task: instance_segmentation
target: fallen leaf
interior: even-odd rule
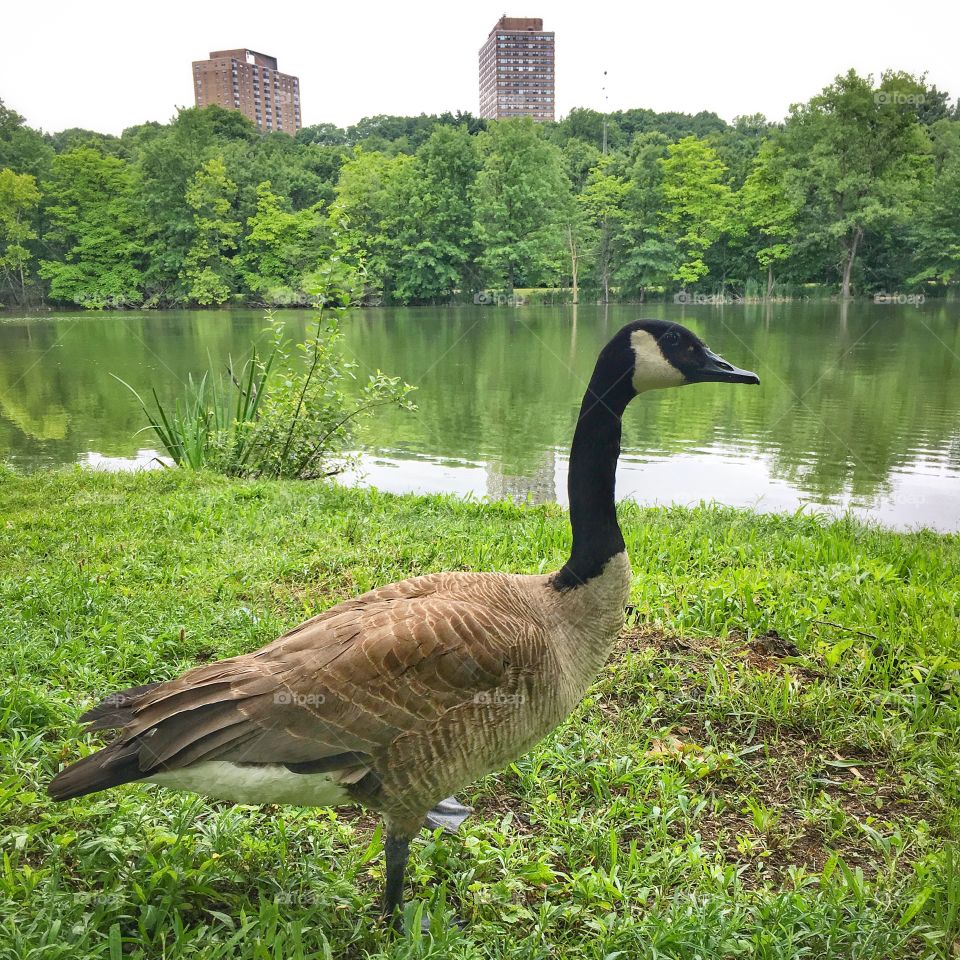
[[[650,748],[645,752],[645,756],[652,759],[671,758],[676,758],[696,752],[701,749],[698,745],[682,741],[672,735],[662,739],[658,738],[652,739]]]

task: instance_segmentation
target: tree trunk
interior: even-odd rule
[[[604,222],[602,237],[602,276],[604,293],[603,302],[609,304],[610,268],[610,240],[608,222]]]
[[[571,261],[571,279],[572,301],[574,305],[578,304],[578,295],[579,291],[578,282],[578,271],[579,253],[572,228],[568,226],[567,231],[569,249]]]
[[[772,297],[774,285],[774,281],[772,261],[768,263],[767,286],[766,299],[770,300]]]
[[[851,295],[850,290],[850,283],[852,271],[856,256],[859,243],[862,238],[863,232],[862,227],[857,226],[853,233],[849,248],[845,253],[845,260],[843,265],[842,286],[841,295],[844,300],[849,299]]]

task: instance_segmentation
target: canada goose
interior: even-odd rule
[[[632,575],[615,510],[615,478],[624,408],[639,392],[697,382],[760,383],[756,374],[728,365],[683,325],[657,320],[637,320],[622,328],[601,351],[581,406],[570,455],[568,485],[573,549],[563,569],[545,576],[455,572],[425,575],[372,590],[315,616],[258,651],[191,669],[174,680],[135,687],[110,696],[82,716],[89,730],[119,729],[112,743],[60,772],[48,787],[51,797],[61,801],[139,779],[239,803],[284,803],[325,806],[358,803],[380,813],[385,823],[386,877],[382,911],[396,921],[411,840],[424,824],[456,828],[470,811],[450,796],[482,775],[500,769],[536,744],[568,715],[597,676],[621,628]]]

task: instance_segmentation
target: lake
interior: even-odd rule
[[[417,413],[387,410],[368,426],[362,452],[363,476],[347,478],[395,491],[445,491],[496,499],[566,500],[566,456],[579,403],[600,347],[625,321],[656,316],[686,323],[730,362],[759,372],[761,387],[712,384],[645,394],[627,409],[617,495],[648,503],[694,504],[703,500],[770,511],[849,510],[896,528],[926,526],[945,531],[960,530],[960,304],[930,301],[922,305],[811,303],[716,305],[414,308],[357,310],[346,323],[346,354],[357,361],[361,374],[379,368],[417,385]],[[150,462],[157,452],[151,433],[136,433],[145,421],[133,396],[109,374],[120,376],[142,393],[154,384],[164,398],[176,395],[188,373],[205,370],[208,358],[242,357],[265,324],[262,310],[64,313],[25,317],[0,313],[0,458],[23,470],[73,463],[117,469]],[[309,312],[283,312],[292,332],[306,330]]]

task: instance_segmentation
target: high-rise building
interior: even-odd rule
[[[516,18],[503,16],[493,28],[479,52],[480,116],[489,119],[529,116],[538,121],[552,121],[555,117],[555,36],[553,32],[544,32],[541,18]]]
[[[255,123],[260,132],[280,131],[293,135],[301,128],[301,112],[299,78],[278,71],[277,59],[246,48],[210,52],[208,60],[193,61],[193,73],[195,102],[198,107],[218,105],[224,108],[238,110]]]

